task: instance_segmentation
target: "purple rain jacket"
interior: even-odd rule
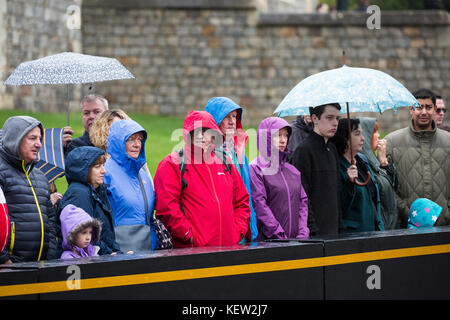
[[[257,142],[260,155],[250,163],[250,176],[252,200],[256,215],[258,228],[258,240],[270,239],[299,238],[309,238],[309,230],[307,226],[308,208],[308,201],[307,196],[301,184],[301,174],[294,166],[286,162],[289,154],[288,150],[282,152],[272,146],[272,135],[284,127],[288,129],[289,135],[292,131],[287,121],[281,118],[270,117],[263,120],[260,124],[257,131]]]
[[[101,226],[101,222],[98,220],[92,217],[82,209],[71,204],[65,206],[60,215],[61,225],[61,230],[63,238],[63,242],[62,246],[64,251],[61,256],[61,259],[67,259],[94,256],[98,256],[99,247],[93,244],[100,240]],[[75,243],[77,233],[91,225],[93,228],[93,234],[91,242],[87,248],[83,249],[76,246]],[[74,249],[77,253],[73,252]]]

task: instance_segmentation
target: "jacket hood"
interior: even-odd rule
[[[147,139],[147,133],[141,125],[132,120],[122,120],[116,121],[110,126],[107,142],[107,151],[111,158],[121,166],[129,170],[139,171],[146,162],[145,147],[145,143]],[[129,156],[126,152],[126,140],[132,135],[139,132],[143,132],[144,138],[139,156],[135,159]]]
[[[442,211],[442,207],[430,200],[425,198],[417,198],[411,205],[409,213],[408,224],[408,228],[430,227],[434,226]]]
[[[201,128],[205,128],[215,130],[221,137],[222,134],[219,128],[211,114],[205,111],[196,111],[194,110],[189,112],[185,119],[183,126],[183,138],[187,145],[191,144],[189,134],[196,129]]]
[[[70,249],[74,244],[75,246],[76,235],[78,232],[90,226],[94,227],[93,228],[93,235],[91,240],[91,244],[98,242],[100,238],[101,228],[101,222],[98,220],[92,217],[81,208],[75,206],[69,203],[61,212],[60,218],[61,224],[61,229],[63,240],[63,247],[65,250]]]
[[[274,152],[279,152],[279,160],[284,160],[290,152],[288,150],[284,151],[275,150],[272,144],[272,136],[277,132],[283,128],[287,128],[290,137],[292,132],[292,128],[287,121],[281,118],[277,117],[270,117],[261,121],[258,127],[257,132],[257,147],[260,152],[260,156],[258,157],[258,161],[261,162],[263,159],[268,160],[273,158]],[[263,163],[258,163],[261,165]]]
[[[362,152],[367,158],[371,166],[375,171],[379,171],[380,164],[372,149],[371,143],[372,139],[373,131],[375,126],[376,118],[360,117],[360,124],[364,138],[365,139],[363,145]]]
[[[232,100],[226,97],[213,97],[208,101],[206,105],[205,110],[213,116],[215,123],[219,126],[223,119],[231,112],[235,110],[238,110],[236,125],[236,133],[233,139],[234,141],[234,146],[237,156],[238,163],[241,164],[244,162],[245,150],[247,143],[248,139],[248,135],[242,128],[242,115],[243,109],[237,104]]]
[[[27,116],[14,116],[7,119],[4,124],[2,130],[2,138],[3,144],[2,148],[11,156],[17,160],[20,160],[19,153],[19,146],[22,139],[33,129],[37,126],[39,126],[41,133],[41,141],[44,135],[44,129],[43,125],[39,121],[34,118]]]
[[[232,111],[237,110],[238,112],[236,127],[238,129],[242,129],[241,118],[242,120],[242,113],[243,109],[237,104],[232,100],[226,97],[214,97],[209,99],[205,107],[205,111],[209,113],[213,116],[215,123],[219,126],[223,119]]]
[[[297,127],[298,129],[302,129],[306,131],[312,131],[313,129],[313,127],[305,122],[304,117],[303,115],[300,115],[290,123],[292,127]]]
[[[105,152],[98,148],[90,146],[83,146],[75,149],[70,152],[65,160],[65,167],[66,169],[65,174],[68,181],[74,181],[79,182],[84,184],[88,184],[88,177],[90,168],[97,159],[100,156],[105,154]]]

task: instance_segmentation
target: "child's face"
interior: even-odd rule
[[[78,247],[83,249],[87,247],[91,242],[92,237],[93,229],[92,227],[88,227],[84,229],[77,233],[77,236],[75,240],[75,245]]]

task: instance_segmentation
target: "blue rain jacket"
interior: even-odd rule
[[[108,185],[107,193],[112,209],[115,223],[115,227],[121,226],[144,225],[151,226],[150,220],[153,219],[153,214],[155,199],[153,183],[150,174],[142,167],[146,165],[145,146],[147,135],[145,129],[133,120],[121,120],[113,123],[110,128],[107,143],[107,151],[110,157],[105,164],[106,173],[104,182]],[[140,154],[137,159],[130,157],[126,152],[126,141],[129,137],[138,132],[144,132],[144,137]],[[158,246],[158,240],[152,226],[151,235],[151,246],[153,250]],[[145,204],[143,190],[145,192],[147,200],[147,207]],[[146,214],[146,208],[148,208],[148,214]]]
[[[88,181],[88,177],[90,168],[100,155],[104,155],[104,151],[98,148],[87,146],[83,146],[77,148],[69,153],[65,161],[65,173],[69,186],[59,204],[57,211],[58,222],[62,210],[69,204],[71,204],[82,209],[93,217],[101,221],[102,225],[100,240],[97,244],[100,248],[99,255],[109,254],[113,252],[117,252],[121,253],[120,247],[116,241],[114,229],[114,220],[106,192],[106,185],[102,184],[96,190]],[[62,237],[59,230],[58,242],[60,242],[58,256],[62,255]]]
[[[238,112],[236,127],[236,134],[234,138],[234,147],[233,154],[228,153],[239,172],[249,195],[249,203],[251,212],[249,230],[252,234],[247,234],[245,238],[249,241],[256,241],[258,233],[255,212],[252,203],[250,181],[249,164],[245,152],[248,136],[242,128],[241,122],[243,109],[233,101],[231,99],[224,97],[214,97],[209,100],[206,105],[205,110],[212,115],[217,125],[219,126],[223,119],[232,111],[237,110]]]

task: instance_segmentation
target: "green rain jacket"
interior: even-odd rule
[[[398,187],[397,171],[394,164],[390,163],[386,166],[381,166],[380,163],[371,148],[371,144],[372,136],[376,120],[376,118],[372,118],[360,117],[360,124],[363,132],[364,140],[363,148],[361,153],[365,155],[372,171],[378,187],[380,195],[381,216],[384,224],[385,230],[391,230],[399,227],[399,223],[397,201],[395,191]]]
[[[396,166],[399,180],[399,187],[397,191],[397,198],[400,218],[402,227],[406,227],[410,207],[413,201],[419,198],[427,198],[437,203],[443,208],[442,213],[436,222],[435,226],[450,225],[450,133],[437,128],[433,121],[433,129],[426,131],[415,131],[411,120],[409,127],[397,130],[386,136],[387,144],[387,153],[388,161]]]

